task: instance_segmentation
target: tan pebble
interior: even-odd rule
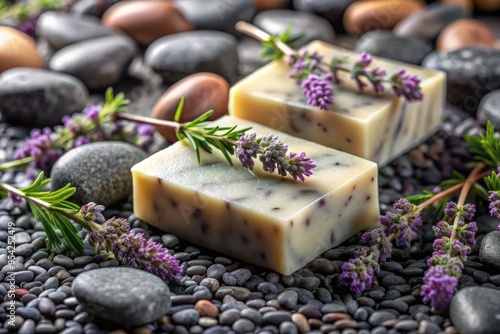
[[[310,325],[308,324],[307,319],[303,314],[299,313],[296,313],[292,314],[292,320],[293,322],[297,327],[300,333],[306,333],[310,331],[311,329]]]
[[[252,0],[253,4],[256,6],[259,11],[274,9],[280,9],[289,7],[291,1],[289,0]]]
[[[268,306],[273,307],[277,309],[281,309],[282,308],[278,301],[276,300],[272,299],[266,302],[266,306]]]
[[[228,113],[228,107],[229,85],[225,79],[218,75],[210,73],[196,73],[185,78],[173,85],[162,95],[153,108],[152,117],[165,120],[173,120],[179,103],[182,97],[185,97],[183,111],[179,122],[185,122],[193,120],[207,111],[212,109],[214,112],[208,120],[214,120],[219,118]],[[177,140],[173,129],[162,127],[157,128],[159,133],[172,142]]]
[[[164,36],[175,33],[189,31],[193,30],[193,26],[176,7],[172,2],[159,0],[145,0],[143,1],[125,1],[117,3],[108,9],[104,14],[102,21],[104,26],[124,32],[143,45],[148,45],[157,39]]]
[[[436,49],[440,51],[451,51],[470,46],[489,46],[494,47],[496,43],[495,37],[492,31],[483,23],[475,19],[460,19],[448,25],[440,34],[436,43]]]
[[[438,3],[445,5],[457,5],[462,7],[468,10],[472,10],[474,7],[473,0],[438,0]]]
[[[36,45],[32,38],[18,30],[10,27],[0,26],[0,73],[13,68],[20,67],[43,68],[44,64],[43,60],[37,49]]]
[[[487,11],[495,11],[499,9],[500,9],[500,0],[474,0],[476,7],[482,10]]]
[[[349,328],[357,328],[357,322],[351,319],[343,319],[336,321],[334,324],[334,330],[341,330]]]
[[[219,313],[218,307],[214,304],[208,300],[199,300],[195,305],[195,310],[197,310],[200,314],[200,316],[204,317],[208,317],[216,319]]]
[[[61,270],[54,276],[57,278],[61,281],[67,278],[71,277],[71,273],[70,275],[69,272],[65,270]]]
[[[329,313],[325,314],[322,318],[322,321],[325,323],[333,323],[339,320],[350,319],[351,319],[351,316],[348,314],[344,313],[340,313],[334,312],[336,313]]]
[[[360,35],[368,31],[379,29],[391,29],[400,21],[404,18],[423,9],[423,5],[419,2],[404,0],[373,0],[371,1],[361,1],[355,2],[348,7],[344,15],[344,27],[349,34],[356,35]]]

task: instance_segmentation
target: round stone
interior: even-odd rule
[[[210,73],[196,73],[185,78],[171,86],[160,98],[153,108],[152,117],[165,120],[173,120],[181,98],[185,97],[183,111],[181,115],[180,122],[184,122],[191,121],[210,110],[214,111],[208,120],[214,120],[219,118],[228,113],[229,83],[222,77],[216,74]],[[164,127],[158,127],[157,131],[170,141],[173,142],[177,140],[174,130]]]
[[[17,68],[3,72],[0,76],[0,109],[6,120],[40,128],[60,124],[62,117],[80,111],[86,106],[88,98],[88,91],[81,81],[69,75],[41,69]]]
[[[219,310],[216,305],[214,305],[211,301],[207,300],[199,300],[195,305],[195,310],[199,312],[199,313],[202,317],[206,317],[217,318],[219,311]]]
[[[198,321],[200,317],[200,314],[194,309],[185,309],[174,313],[172,316],[172,320],[177,324],[187,326],[191,326],[195,325]]]
[[[490,334],[497,333],[500,326],[500,291],[488,288],[478,287],[466,287],[458,291],[455,295],[450,305],[449,312],[452,323],[455,327],[460,329],[460,333],[468,334],[479,333],[486,333]]]
[[[496,89],[500,89],[500,61],[500,50],[491,48],[477,47],[468,47],[460,50],[445,52],[432,52],[423,60],[423,66],[444,71],[447,73],[447,101],[472,114],[476,111],[481,100],[487,93]]]
[[[442,30],[449,24],[456,20],[466,18],[470,16],[470,12],[462,7],[454,5],[432,5],[425,8],[424,10],[409,16],[401,21],[395,26],[393,31],[395,35],[409,37],[419,38],[430,42],[434,42]]]
[[[227,33],[215,31],[196,31],[190,32],[179,33],[161,38],[156,41],[147,48],[145,55],[145,61],[152,69],[163,77],[167,82],[175,82],[189,75],[200,72],[208,72],[217,74],[229,81],[235,80],[238,75],[238,66],[237,43],[236,39],[231,35]]]
[[[219,0],[215,1],[197,0],[191,0],[189,1],[177,1],[176,5],[181,13],[193,24],[196,30],[215,30],[224,31],[232,34],[236,34],[235,25],[238,21],[243,21],[250,22],[255,14],[255,6],[252,1],[244,0]],[[266,3],[275,2],[277,1],[265,0]]]
[[[436,49],[439,51],[452,51],[461,49],[465,47],[477,46],[492,47],[496,46],[496,39],[494,34],[488,26],[480,21],[475,19],[460,19],[450,24],[440,33],[436,43]]]
[[[271,34],[275,35],[279,34],[288,27],[290,23],[294,24],[293,34],[304,34],[304,38],[300,42],[305,43],[315,40],[320,40],[332,43],[335,37],[335,33],[330,23],[320,16],[307,12],[296,11],[283,9],[284,10],[269,10],[257,14],[253,21],[253,24],[265,31]]]
[[[0,26],[0,73],[13,68],[20,67],[42,68],[44,65],[43,60],[37,49],[36,45],[32,38],[17,29],[5,26]]]
[[[390,29],[403,19],[422,10],[422,3],[409,0],[374,0],[372,1],[356,1],[347,8],[343,18],[344,26],[349,34],[356,35],[360,35],[368,31],[379,29]]]
[[[97,18],[90,16],[83,16],[79,17],[62,12],[49,11],[44,13],[38,18],[36,32],[38,36],[44,38],[54,50],[58,50],[66,46],[87,40],[115,34],[113,31],[100,25],[99,21]],[[90,52],[86,56],[92,56]]]
[[[482,99],[479,106],[477,115],[478,121],[485,125],[489,120],[496,129],[500,129],[500,90],[496,90],[489,93],[485,96]]]
[[[74,295],[84,307],[103,319],[125,325],[142,325],[154,321],[167,313],[170,307],[170,291],[168,285],[162,280],[156,276],[134,268],[120,267],[116,268],[104,268],[85,272],[77,276],[72,285]]]
[[[89,40],[70,45],[55,53],[51,59],[49,65],[50,69],[70,74],[81,80],[89,89],[103,89],[117,83],[124,75],[137,51],[134,41],[126,36],[120,36],[107,36]]]
[[[492,231],[483,238],[481,242],[479,254],[480,261],[484,264],[491,267],[496,268],[496,270],[500,270],[500,231]]]
[[[57,189],[62,187],[69,183],[77,189],[76,193],[72,196],[72,200],[80,204],[84,204],[90,202],[94,202],[107,206],[124,199],[132,193],[132,182],[131,167],[147,157],[145,152],[133,145],[121,142],[98,142],[84,145],[73,149],[69,151],[56,161],[51,173],[52,182],[51,184],[53,189]]]
[[[128,1],[120,2],[114,5],[105,12],[102,21],[103,25],[109,28],[123,31],[138,42],[144,45],[148,45],[161,37],[171,34],[192,30],[193,26],[181,13],[172,2],[168,1],[154,0],[148,1]]]
[[[345,12],[349,5],[353,3],[356,0],[293,0],[293,5],[296,10],[311,12],[322,17],[323,17],[333,24],[336,27],[342,24],[342,18]]]

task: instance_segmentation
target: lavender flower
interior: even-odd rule
[[[332,86],[333,74],[329,72],[322,77],[320,77],[314,74],[310,74],[301,84],[301,89],[307,98],[307,102],[309,105],[316,106],[323,110],[327,110],[329,106],[333,104],[333,84]]]
[[[16,204],[20,204],[22,202],[22,198],[19,196],[9,191],[8,193],[8,197],[12,200],[12,202]]]
[[[35,167],[43,169],[50,168],[57,159],[61,156],[63,152],[61,148],[55,147],[55,139],[56,135],[48,128],[44,128],[43,131],[35,129],[31,132],[30,137],[25,143],[23,147],[14,152],[14,159],[22,159],[28,157],[33,157]]]
[[[358,60],[356,60],[354,64],[355,68],[355,70],[363,70],[370,65],[372,61],[372,57],[371,54],[364,52],[362,52],[359,57]]]
[[[289,173],[295,180],[299,179],[304,182],[306,176],[312,176],[312,169],[316,168],[311,159],[307,158],[305,153],[297,154],[292,152],[287,157],[288,145],[279,140],[277,136],[269,135],[256,139],[256,133],[247,133],[239,138],[235,151],[235,155],[243,166],[249,170],[253,170],[255,164],[253,158],[258,158],[262,165],[264,171],[271,173],[278,169],[278,174],[285,177]]]
[[[498,191],[495,191],[491,193],[488,198],[490,202],[489,207],[490,211],[490,215],[495,218],[500,219],[500,200],[498,195]],[[500,230],[500,226],[499,224],[499,228]]]
[[[105,222],[103,226],[94,233],[94,236],[98,241],[101,247],[112,252],[116,257],[121,262],[149,272],[167,281],[175,279],[181,272],[179,261],[166,250],[161,244],[145,239],[143,235],[130,232],[130,224],[124,219],[118,218],[114,218]]]
[[[298,54],[294,54],[288,57],[287,65],[292,68],[292,69],[288,76],[291,78],[295,79],[296,84],[298,85],[311,74],[321,74],[325,72],[321,67],[323,61],[323,57],[316,51],[310,53],[306,50]]]
[[[402,68],[397,71],[390,77],[390,81],[392,85],[393,90],[397,96],[404,96],[408,101],[419,100],[423,100],[423,95],[420,90],[420,80],[417,76],[406,74],[406,70]]]
[[[422,218],[416,211],[416,207],[407,200],[403,198],[395,202],[393,206],[398,213],[387,212],[386,215],[379,216],[379,220],[384,227],[384,231],[387,236],[395,234],[396,245],[400,246],[409,247],[411,240],[416,236],[415,232],[422,226]]]
[[[20,23],[16,26],[17,29],[26,34],[30,36],[35,36],[37,23],[38,17],[38,15]]]
[[[381,70],[380,68],[376,67],[374,69],[367,73],[369,79],[374,86],[376,92],[379,93],[384,91],[383,81],[387,73],[385,70]]]
[[[370,231],[365,232],[361,238],[362,242],[370,247],[370,249],[377,249],[379,252],[379,263],[385,263],[392,255],[392,245],[384,232],[381,228],[377,228]]]
[[[439,266],[433,266],[425,273],[421,292],[424,303],[430,303],[433,309],[438,310],[446,308],[452,300],[453,296],[457,289],[458,282],[458,278],[450,275],[446,271],[443,267],[438,265]]]
[[[365,246],[361,251],[357,253],[357,257],[349,260],[342,265],[342,273],[340,276],[340,281],[358,296],[371,285],[373,281],[373,274],[380,269],[376,259],[372,258],[377,254],[373,253],[368,254],[368,250]]]
[[[102,205],[98,205],[93,202],[89,202],[91,203],[86,204],[81,207],[79,212],[82,216],[87,222],[95,222],[99,224],[105,223],[105,219],[102,213],[105,209],[106,208]]]

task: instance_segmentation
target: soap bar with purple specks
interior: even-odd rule
[[[305,182],[295,181],[289,176],[285,177],[264,172],[257,161],[252,174],[243,168],[234,157],[234,166],[229,165],[220,152],[216,151],[212,155],[202,152],[202,164],[198,164],[193,149],[184,141],[178,142],[132,167],[134,191],[134,212],[141,219],[181,238],[227,255],[289,275],[322,253],[337,245],[362,229],[376,222],[379,213],[378,202],[377,165],[370,161],[279,132],[255,123],[231,117],[225,117],[213,123],[221,125],[251,126],[258,136],[273,134],[289,146],[289,152],[305,152],[317,166]]]

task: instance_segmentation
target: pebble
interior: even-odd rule
[[[342,18],[348,6],[354,2],[354,0],[338,0],[334,1],[314,0],[293,0],[293,7],[297,10],[311,12],[322,17],[328,20],[336,28],[343,28],[342,23]]]
[[[193,29],[192,25],[176,7],[174,4],[168,1],[154,0],[149,1],[131,1],[121,2],[114,5],[106,11],[102,19],[102,24],[106,27],[124,32],[141,44],[147,45],[164,36],[181,32],[189,31]]]
[[[176,323],[180,325],[189,326],[195,325],[198,321],[200,317],[200,314],[194,309],[184,309],[173,314],[172,316],[172,320]]]
[[[90,202],[95,202],[107,206],[117,202],[129,196],[132,192],[132,176],[129,168],[147,157],[146,153],[132,144],[121,142],[98,142],[84,145],[73,149],[69,151],[56,161],[51,173],[52,183],[53,189],[58,189],[69,183],[77,189],[77,191],[72,198],[76,203],[82,204]]]
[[[232,325],[236,320],[240,318],[240,311],[237,309],[229,309],[222,312],[219,317],[219,321],[221,325]]]
[[[396,36],[392,32],[384,30],[373,30],[375,31],[370,31],[361,36],[356,43],[355,49],[359,52],[367,52],[373,55],[413,64],[419,65],[425,57],[427,55],[433,50],[433,46],[429,42],[413,37]]]
[[[113,31],[102,26],[97,18],[90,16],[83,16],[77,17],[67,13],[62,12],[48,11],[39,16],[37,23],[36,34],[47,41],[52,48],[57,51],[69,45],[84,41],[114,34]],[[87,56],[91,56],[91,54],[87,54]]]
[[[403,19],[423,9],[421,3],[409,0],[374,0],[372,1],[356,1],[347,8],[343,18],[344,26],[349,34],[354,35],[360,35],[368,31],[379,29],[390,29]]]
[[[87,103],[88,95],[88,91],[81,81],[69,75],[50,71],[42,69],[16,68],[3,72],[0,76],[0,108],[7,121],[19,122],[23,124],[40,128],[60,124],[62,117],[82,110]]]
[[[243,287],[233,286],[223,286],[219,288],[215,294],[215,298],[221,300],[224,296],[229,295],[241,301],[248,299],[250,295],[251,291],[248,289]]]
[[[500,50],[476,47],[468,47],[460,50],[447,52],[432,52],[423,60],[423,66],[445,71],[447,75],[447,100],[451,103],[465,111],[472,114],[476,111],[481,100],[487,93],[496,89],[500,89],[500,64],[497,60],[500,56]]]
[[[103,319],[126,325],[141,325],[146,324],[159,318],[167,312],[170,306],[170,294],[169,287],[158,277],[141,270],[123,267],[98,269],[82,273],[74,280],[72,285],[74,295],[87,310],[94,312]],[[198,312],[192,310],[199,316]]]
[[[44,65],[43,60],[37,49],[36,45],[31,37],[14,28],[5,26],[0,26],[0,73],[13,68],[20,67],[42,68]]]
[[[384,322],[388,320],[396,319],[396,317],[393,313],[386,310],[379,310],[381,311],[376,311],[372,313],[369,317],[368,321],[370,325],[375,326],[375,327],[380,325]]]
[[[170,234],[163,234],[161,238],[164,245],[168,248],[172,248],[176,247],[179,243],[180,242],[177,236]],[[173,118],[172,119],[173,121]]]
[[[217,279],[215,280],[221,279],[226,270],[225,266],[221,264],[214,264],[207,269],[207,276],[210,278]]]
[[[201,315],[199,316],[206,317],[217,318],[219,311],[216,305],[214,305],[211,301],[207,300],[199,300],[195,305],[195,310]]]
[[[208,110],[212,110],[215,112],[207,120],[214,120],[228,114],[229,83],[224,78],[216,74],[210,73],[195,73],[181,80],[173,85],[162,95],[153,108],[152,117],[165,120],[173,120],[181,98],[184,97],[185,100],[180,122],[184,122],[191,121],[200,116]],[[171,142],[177,141],[174,130],[164,127],[157,127],[157,131]]]
[[[128,68],[137,51],[137,49],[134,41],[126,36],[112,35],[84,41],[65,47],[54,54],[49,63],[49,68],[55,71],[67,73],[79,79],[91,90],[104,89],[117,83],[125,75]]]
[[[283,334],[297,334],[298,332],[297,326],[292,322],[287,321],[282,323],[281,323],[279,327],[279,332]]]
[[[271,311],[264,314],[263,315],[263,321],[265,322],[273,325],[278,326],[283,322],[292,320],[291,315],[289,312]]]
[[[241,334],[251,332],[255,329],[255,325],[250,320],[246,319],[238,319],[233,323],[232,328],[236,333],[240,333]]]
[[[496,269],[496,270],[500,270],[500,231],[493,231],[489,233],[482,239],[480,247],[479,256],[481,263],[487,265]]]
[[[233,36],[225,32],[211,31],[196,31],[192,32],[186,32],[164,37],[159,39],[149,46],[145,54],[145,62],[166,81],[171,82],[175,82],[189,75],[199,72],[208,72],[218,74],[230,82],[235,80],[238,75],[238,70],[237,41]]]
[[[278,303],[284,308],[290,310],[294,310],[297,306],[298,298],[298,294],[296,291],[290,290],[286,290],[279,294],[277,298]]]
[[[46,316],[50,316],[54,314],[56,309],[56,307],[53,301],[48,298],[41,298],[39,303],[38,304],[38,308],[42,314],[43,314]]]
[[[466,334],[481,333],[490,334],[497,333],[500,325],[500,291],[492,289],[479,287],[466,287],[457,292],[451,302],[449,310],[451,321],[456,328],[460,328],[460,333]]]
[[[215,30],[224,31],[232,34],[236,34],[235,25],[238,21],[243,21],[250,22],[254,16],[256,8],[252,1],[244,0],[219,0],[216,2],[208,2],[205,0],[191,0],[189,1],[177,1],[176,5],[181,13],[186,17],[188,21],[192,23],[195,29],[200,30]],[[267,0],[264,2],[268,3],[272,1]]]
[[[308,333],[310,330],[310,326],[308,322],[306,317],[300,313],[296,313],[292,314],[291,318],[293,322],[297,327],[300,333]]]
[[[436,50],[441,51],[453,51],[461,49],[465,47],[477,46],[486,47],[494,47],[496,44],[496,39],[494,34],[487,25],[478,20],[469,18],[457,20],[450,24],[440,33],[436,43]]]
[[[280,33],[292,22],[294,23],[294,34],[303,34],[304,38],[300,41],[304,44],[314,40],[320,40],[331,43],[335,40],[335,33],[330,23],[325,19],[319,16],[309,12],[297,11],[282,9],[280,10],[271,10],[262,12],[256,15],[253,21],[253,24],[270,34],[276,35]]]
[[[429,42],[434,43],[441,31],[449,24],[457,20],[467,18],[470,16],[470,11],[462,7],[454,5],[436,5],[432,6],[427,6],[424,10],[409,16],[398,23],[393,30],[394,34],[398,36],[413,37],[421,39]]]
[[[19,326],[18,333],[35,333],[36,322],[34,320],[30,319],[26,319],[26,321],[25,319],[20,327]]]

